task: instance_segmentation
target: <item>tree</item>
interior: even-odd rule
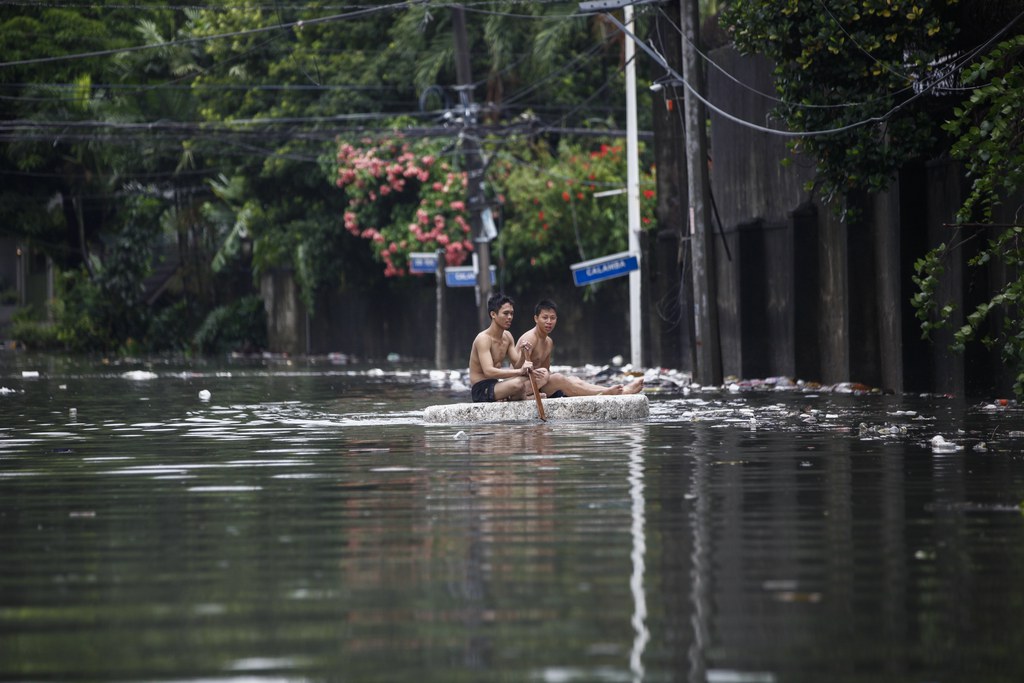
[[[738,49],[763,55],[775,61],[776,88],[782,99],[775,114],[792,130],[809,132],[837,131],[829,134],[801,137],[791,147],[805,153],[817,162],[817,186],[826,200],[843,209],[846,195],[855,190],[878,191],[886,188],[898,167],[936,148],[940,119],[932,109],[947,105],[927,95],[948,73],[942,69],[955,45],[957,0],[830,0],[827,4],[816,0],[733,0],[722,13]]]
[[[554,152],[543,142],[521,135],[508,140],[489,158],[487,184],[504,217],[497,244],[506,275],[513,279],[563,279],[572,263],[625,250],[628,243],[625,227],[625,194],[613,194],[625,185],[626,161],[623,147],[609,142],[593,142],[591,146],[563,141]],[[463,265],[474,249],[465,199],[466,172],[444,155],[437,141],[403,139],[399,136],[376,142],[342,143],[338,155],[337,186],[345,192],[344,224],[347,231],[368,241],[377,259],[383,263],[385,277],[408,276],[409,253],[444,250],[446,266]],[[642,176],[642,223],[653,228],[654,198],[653,169],[648,169]],[[613,196],[594,196],[610,189]]]
[[[127,227],[139,201],[162,231],[145,239],[178,239],[188,285],[167,310],[189,307],[191,319],[235,295],[213,271],[251,265],[254,278],[273,268],[292,269],[310,311],[319,291],[375,287],[386,281],[377,253],[345,227],[345,211],[352,196],[336,188],[338,138],[363,146],[363,137],[380,141],[399,116],[408,138],[438,159],[458,175],[458,164],[440,151],[463,131],[445,127],[444,114],[454,115],[454,70],[448,8],[439,2],[385,5],[361,3],[343,8],[323,2],[275,6],[246,0],[187,9],[158,6],[0,6],[1,86],[16,99],[0,99],[0,172],[4,172],[0,218],[5,230],[47,252],[70,277],[64,294],[99,306],[80,279],[96,289],[122,234],[145,238]],[[468,8],[474,73],[481,74],[488,90],[481,120],[494,130],[510,130],[506,114],[532,111],[533,120],[563,126],[614,126],[622,111],[601,94],[621,92],[620,56],[614,34],[594,20],[571,17],[564,6],[503,2],[483,10]],[[469,252],[453,185],[445,213],[445,232],[454,262]],[[240,261],[242,239],[252,247],[251,261]],[[402,266],[400,251],[392,254],[388,240],[394,275]],[[420,218],[403,215],[403,231]],[[98,339],[103,335],[84,330],[83,338]],[[433,177],[423,193],[436,193]]]
[[[957,216],[957,221],[969,230],[992,228],[993,207],[1024,188],[1024,121],[1020,118],[1024,107],[1024,36],[1017,36],[1001,43],[961,75],[962,85],[972,89],[969,99],[954,110],[954,117],[945,124],[946,130],[957,138],[950,153],[965,164],[972,182],[970,191]],[[1006,282],[988,299],[967,315],[965,322],[954,334],[953,350],[962,352],[970,342],[979,342],[990,348],[998,347],[1002,359],[1016,374],[1014,390],[1018,398],[1024,398],[1024,319],[1019,313],[1024,297],[1024,222],[1018,205],[1011,224],[1002,226],[967,265],[981,269],[1000,262],[1010,275]],[[950,326],[956,307],[956,303],[937,299],[937,288],[954,243],[950,241],[942,244],[917,261],[915,281],[919,289],[912,299],[926,339],[933,331]],[[992,319],[998,312],[999,324],[994,324]]]
[[[384,263],[384,276],[391,277],[407,275],[410,252],[445,251],[445,264],[452,266],[461,265],[474,249],[466,204],[467,174],[441,154],[441,144],[428,140],[405,141],[399,137],[360,147],[347,142],[341,144],[338,154],[337,186],[345,191],[346,201],[343,217],[345,229],[353,235],[369,240],[376,257]]]
[[[613,194],[625,186],[626,160],[623,146],[619,143],[600,140],[586,143],[562,141],[554,152],[542,144],[503,153],[499,161],[506,175],[502,187],[506,202],[504,213],[504,227],[498,242],[508,276],[514,279],[536,280],[565,278],[572,263],[623,251],[627,249],[626,212],[626,194]],[[641,169],[641,223],[644,228],[654,228],[655,187],[653,168]],[[608,191],[614,193],[608,196],[599,196]]]

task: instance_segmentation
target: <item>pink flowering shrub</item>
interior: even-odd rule
[[[378,141],[363,140],[360,147],[347,142],[340,143],[337,159],[338,167],[336,185],[347,193],[342,223],[350,233],[369,241],[374,254],[384,265],[384,276],[393,277],[407,275],[409,253],[444,250],[446,266],[460,265],[466,262],[473,249],[472,234],[465,202],[467,178],[465,172],[454,169],[448,162],[440,160],[435,152],[436,144],[428,141],[410,141],[398,139]]]

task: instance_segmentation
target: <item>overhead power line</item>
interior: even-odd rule
[[[860,102],[847,102],[831,104],[819,104],[795,102],[789,102],[775,95],[763,92],[745,83],[729,72],[699,48],[666,11],[658,5],[657,10],[690,46],[699,57],[706,63],[738,86],[750,92],[763,98],[791,108],[806,109],[837,109],[862,107],[884,101],[893,96],[904,94],[913,90],[913,86],[909,86],[888,94]]]
[[[848,124],[832,128],[808,131],[795,131],[774,129],[744,120],[721,109],[701,94],[652,47],[637,37],[613,15],[607,14],[608,19],[620,29],[627,37],[631,39],[676,81],[684,85],[687,90],[713,112],[741,126],[776,136],[796,138],[832,135],[872,124],[884,122],[897,112],[906,107],[912,102],[928,93],[942,82],[938,81],[916,91],[913,95],[881,115],[873,116]],[[1024,12],[985,43],[985,47],[994,42],[1024,15]],[[975,56],[983,48],[979,48],[970,54]]]

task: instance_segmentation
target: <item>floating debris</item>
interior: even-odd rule
[[[948,441],[941,435],[935,435],[930,441],[931,448],[933,453],[951,453],[963,450],[963,446],[959,445],[954,442]]]
[[[159,376],[155,372],[140,370],[133,370],[122,373],[122,377],[129,380],[138,381],[143,381],[155,379]]]

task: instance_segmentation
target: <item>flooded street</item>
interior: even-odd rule
[[[312,362],[118,366],[12,356],[0,359],[0,681],[686,681],[692,683],[892,683],[1019,682],[1024,676],[1024,586],[1018,575],[1024,564],[1024,413],[1015,404],[934,397],[863,395],[800,388],[694,391],[649,381],[650,419],[639,423],[424,424],[426,405],[469,401],[468,392],[423,370],[355,368]]]

